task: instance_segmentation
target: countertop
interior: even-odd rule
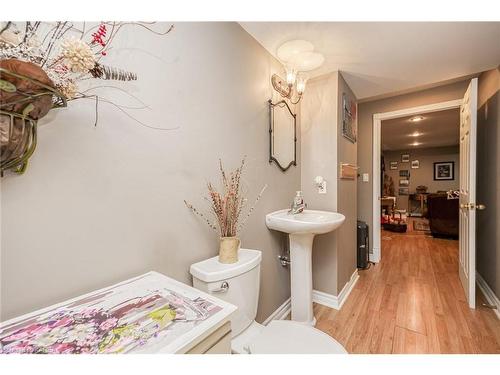
[[[0,323],[0,353],[66,353],[71,354],[90,353],[184,353],[227,322],[237,307],[157,272],[152,271],[116,284],[16,318]]]

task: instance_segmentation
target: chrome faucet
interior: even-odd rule
[[[304,201],[302,196],[302,192],[301,191],[297,191],[294,199],[292,202],[291,208],[288,212],[288,214],[293,214],[291,215],[297,214],[303,212],[307,205]]]

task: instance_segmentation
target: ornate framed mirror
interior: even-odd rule
[[[296,153],[296,144],[297,140],[296,129],[296,114],[293,113],[285,100],[276,103],[272,103],[272,100],[269,100],[269,116],[270,154],[269,161],[270,163],[275,162],[280,169],[284,172],[289,169],[292,165],[297,166]]]

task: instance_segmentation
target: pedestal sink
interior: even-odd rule
[[[313,240],[315,235],[327,233],[332,231],[339,227],[345,220],[345,216],[339,213],[325,211],[309,210],[305,210],[301,213],[297,214],[290,214],[288,209],[284,209],[266,215],[266,224],[268,228],[289,234],[290,244],[291,278],[291,320],[311,325],[315,325],[316,321],[313,314],[312,293],[312,250]]]

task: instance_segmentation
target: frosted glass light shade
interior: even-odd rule
[[[286,80],[288,85],[290,86],[294,84],[295,84],[297,74],[295,70],[290,68],[287,68],[286,71]]]
[[[296,89],[298,94],[299,93],[301,95],[304,93],[306,85],[306,78],[302,77],[298,77],[300,78],[297,78]]]
[[[310,51],[312,52],[303,52],[295,55],[288,63],[293,66],[297,71],[308,71],[313,70],[321,66],[325,60],[323,55],[319,53]]]
[[[313,44],[307,41],[303,40],[293,40],[284,43],[278,48],[277,53],[278,58],[283,62],[287,62],[291,60],[295,56],[302,53],[307,52],[313,52],[314,48]]]

